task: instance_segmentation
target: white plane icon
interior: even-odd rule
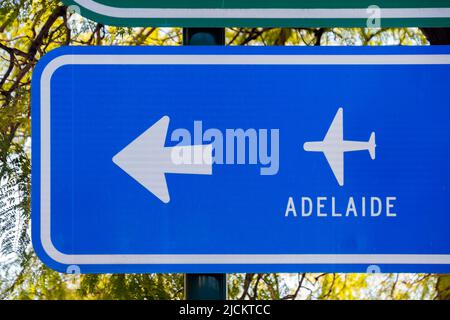
[[[348,141],[343,139],[343,109],[339,108],[329,129],[323,141],[305,142],[303,147],[305,151],[316,152],[322,152],[325,156],[340,186],[344,186],[344,152],[369,150],[368,151],[372,160],[375,160],[375,150],[376,146],[375,139],[375,132],[372,132],[369,141],[366,142],[362,141]]]

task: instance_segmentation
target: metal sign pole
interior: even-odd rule
[[[226,274],[185,274],[185,300],[227,300],[227,278]]]
[[[204,46],[213,45],[225,45],[225,28],[183,28],[183,45],[189,45],[187,46],[198,45]]]
[[[185,300],[225,300],[227,297],[227,279],[226,274],[185,274]],[[183,28],[183,45],[225,45],[225,28]]]

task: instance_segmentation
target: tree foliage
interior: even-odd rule
[[[65,45],[180,45],[182,41],[180,28],[121,28],[99,24],[85,19],[70,11],[58,1],[30,0],[1,0],[0,7],[0,231],[0,297],[22,299],[183,299],[183,276],[178,274],[90,275],[67,275],[54,272],[43,265],[34,254],[29,239],[31,170],[30,151],[31,134],[30,83],[32,70],[41,57],[52,49]],[[450,277],[434,275],[408,275],[388,274],[378,275],[356,274],[231,274],[228,283],[229,296],[233,299],[344,299],[367,298],[406,299],[417,298],[450,299]],[[388,44],[405,45],[423,45],[428,43],[427,38],[434,42],[443,42],[442,30],[424,30],[427,37],[418,28],[398,29],[388,29],[294,28],[290,29],[270,28],[231,28],[226,30],[227,45],[384,45]],[[15,257],[14,261],[1,259],[11,255]]]

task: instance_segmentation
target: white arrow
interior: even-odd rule
[[[195,174],[212,175],[212,145],[179,146],[171,147],[165,147],[166,136],[170,119],[168,116],[164,116],[123,149],[112,158],[113,162],[148,190],[165,203],[169,202],[170,198],[165,176],[166,173],[187,174]]]

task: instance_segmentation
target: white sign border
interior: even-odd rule
[[[50,61],[43,69],[40,80],[40,143],[41,147],[40,190],[40,238],[43,249],[48,256],[58,263],[69,265],[174,265],[182,264],[205,265],[233,264],[242,265],[259,265],[269,264],[274,265],[339,264],[377,265],[388,264],[430,264],[439,265],[450,264],[450,255],[446,254],[79,254],[73,255],[60,252],[53,244],[51,237],[51,77],[61,67],[67,65],[218,65],[360,65],[423,65],[450,64],[450,55],[446,54],[380,55],[238,55],[200,55],[192,54],[180,55],[176,54],[172,55],[107,54],[91,55],[66,54],[57,57]]]

